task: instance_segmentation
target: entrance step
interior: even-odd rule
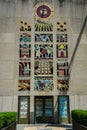
[[[17,126],[16,130],[72,130],[72,125],[71,124],[67,125],[51,124],[17,124]]]

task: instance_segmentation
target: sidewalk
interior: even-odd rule
[[[51,127],[53,126],[49,127],[42,127],[38,126],[40,127],[25,127],[24,130],[67,130],[65,128],[61,127]]]
[[[43,125],[36,125],[24,127],[24,129],[22,130],[72,130],[72,126],[70,124],[68,125],[52,125],[54,124],[49,125],[45,125],[41,124]]]
[[[72,130],[72,124],[17,124],[16,129],[17,130]]]

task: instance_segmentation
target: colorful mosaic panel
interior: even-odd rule
[[[52,59],[53,57],[53,45],[40,44],[39,46],[39,44],[35,44],[34,47],[34,52],[35,54],[34,55],[35,59]]]
[[[69,89],[69,85],[68,80],[57,80],[57,89],[60,90],[68,90]]]
[[[53,42],[53,34],[35,34],[35,42]]]
[[[22,77],[29,77],[30,75],[31,66],[30,62],[19,62],[19,76]]]
[[[30,90],[30,80],[19,80],[18,87],[18,89],[19,91]]]
[[[26,44],[20,44],[19,47],[19,58],[22,59],[26,59],[31,57],[31,45],[29,44],[30,45]]]
[[[20,33],[20,42],[31,42],[31,34],[26,33],[22,33],[21,35]]]
[[[51,77],[35,77],[34,84],[34,89],[39,91],[48,90],[52,91],[53,89],[53,78]]]
[[[40,75],[38,76],[42,75],[46,76],[47,75],[52,75],[53,73],[53,61],[45,60],[36,60],[34,66],[34,70],[35,70],[34,74],[36,75]]]
[[[53,25],[48,23],[43,24],[45,23],[36,23],[35,26],[35,31],[53,31]]]
[[[56,34],[56,42],[61,42],[59,43],[64,42],[68,42],[67,34]]]
[[[57,62],[57,89],[61,91],[61,90],[63,91],[68,90],[69,86],[68,79],[68,61],[67,63],[68,57],[68,45],[66,44],[68,41],[67,27],[67,23],[65,22],[57,22],[57,28],[56,41],[58,44],[56,46]]]
[[[68,62],[63,62],[65,63],[57,63],[57,76],[62,77],[67,77],[68,75]]]
[[[65,22],[57,22],[57,31],[60,32],[66,32],[67,30],[67,23]]]
[[[20,21],[20,31],[31,31],[31,27],[29,23],[24,21]]]
[[[56,45],[57,53],[57,58],[68,58],[68,45],[62,44],[58,44],[60,45]]]

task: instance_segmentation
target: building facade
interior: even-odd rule
[[[0,112],[5,111],[18,111],[18,123],[25,123],[29,124],[36,123],[69,123],[71,118],[70,114],[71,110],[76,109],[87,109],[87,74],[87,61],[86,54],[87,46],[86,42],[87,38],[87,24],[86,24],[77,50],[73,61],[71,61],[73,53],[76,47],[77,40],[87,14],[87,2],[82,0],[68,0],[64,1],[52,0],[19,0],[1,0],[0,3],[0,49],[0,108]]]

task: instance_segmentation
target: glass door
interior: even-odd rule
[[[35,97],[35,123],[52,123],[53,121],[53,97],[51,96],[47,97],[49,96],[43,97],[44,96],[40,97]]]
[[[42,119],[43,115],[43,100],[42,99],[38,99],[37,97],[36,102],[35,108],[36,107],[35,113],[37,114],[35,114],[36,118],[36,122],[37,122],[40,123],[38,122],[42,123],[43,121],[43,117]]]
[[[18,124],[28,124],[29,122],[30,113],[29,115],[30,111],[29,113],[30,109],[29,111],[30,108],[30,101],[28,96],[19,96],[18,99]]]
[[[53,119],[53,99],[51,98],[46,98],[44,102],[44,122],[46,122],[51,123]]]

